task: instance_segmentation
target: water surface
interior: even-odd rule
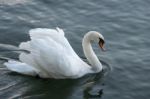
[[[81,43],[83,37],[85,33],[91,30],[99,31],[104,35],[106,42],[106,46],[107,52],[103,52],[99,49],[97,44],[94,44],[93,47],[99,59],[103,61],[108,64],[113,69],[104,76],[103,74],[92,75],[88,75],[80,79],[74,80],[64,80],[42,79],[20,75],[13,73],[9,71],[3,66],[1,61],[0,70],[0,98],[5,99],[63,99],[131,99],[148,99],[150,96],[150,65],[150,53],[149,55],[150,47],[150,37],[149,33],[150,29],[150,1],[146,0],[94,0],[76,0],[72,1],[66,0],[14,0],[14,2],[7,0],[0,0],[0,44],[10,44],[16,46],[21,42],[29,40],[28,31],[33,28],[43,27],[46,28],[52,28],[59,27],[65,30],[65,34],[73,48],[81,58],[85,59],[82,49]],[[11,52],[5,52],[1,51],[0,56],[3,56],[13,58],[17,58],[18,54]],[[87,83],[94,83],[91,90],[89,92],[91,95],[88,94],[84,88]]]

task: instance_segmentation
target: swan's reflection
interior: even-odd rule
[[[84,99],[95,98],[101,98],[103,93],[103,85],[104,87],[103,81],[104,77],[108,74],[109,71],[111,71],[111,69],[110,65],[106,63],[106,62],[101,60],[101,62],[103,65],[103,71],[97,74],[93,75],[92,76],[86,83],[84,86],[83,95]],[[96,84],[97,86],[97,83],[100,87],[98,88],[100,88],[98,92],[95,94],[91,94],[90,92],[93,88]]]
[[[21,87],[27,87],[24,92],[19,95],[20,96],[15,97],[15,98],[39,99],[74,99],[83,99],[97,98],[101,98],[101,97],[103,93],[103,88],[104,84],[103,83],[104,73],[100,73],[95,75],[87,75],[84,77],[79,79],[73,80],[63,80],[45,79],[36,78],[24,76],[23,75],[21,76],[15,73],[9,73],[9,75],[18,77],[17,76],[22,77],[24,77],[22,81],[17,83],[19,84],[18,87],[19,85],[21,90]],[[99,87],[99,91],[98,92],[94,92],[94,94],[90,93],[90,91],[92,91],[95,86],[96,85],[100,86]],[[23,84],[26,83],[25,85]],[[13,92],[13,89],[12,90]]]
[[[90,94],[88,89],[87,92],[85,89],[84,93],[84,99],[95,98],[101,98],[101,97],[103,93],[103,89],[102,89],[97,93],[99,94],[94,95]]]
[[[14,79],[22,79],[15,82],[16,83],[11,90],[8,91],[12,92],[18,95],[15,98],[13,95],[13,98],[38,99],[76,99],[83,99],[97,98],[101,98],[103,94],[103,85],[104,87],[103,81],[106,75],[109,71],[108,68],[104,68],[102,72],[97,74],[90,74],[83,77],[79,79],[75,79],[69,80],[71,79],[65,80],[59,80],[49,79],[45,79],[30,77],[22,75],[12,72],[9,72],[5,75],[8,76],[13,79],[11,80],[14,81]],[[98,91],[94,91],[94,93],[90,93],[97,87],[98,85]],[[7,93],[5,94],[8,94],[9,98],[11,98],[13,94]],[[17,90],[22,90],[23,88],[23,91],[18,93],[16,90],[17,87]],[[4,78],[6,79],[5,76]]]
[[[83,95],[84,99],[95,98],[101,98],[103,93],[103,85],[104,87],[103,81],[104,75],[104,71],[102,71],[102,72],[95,75],[93,75],[93,76],[89,81],[88,80],[84,86]],[[92,91],[95,85],[99,84],[97,85],[99,85],[99,91],[93,94],[90,93],[90,91]]]

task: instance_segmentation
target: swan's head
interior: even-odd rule
[[[92,31],[88,32],[85,36],[85,38],[89,40],[91,43],[93,41],[99,44],[100,48],[104,51],[105,50],[104,47],[104,43],[105,43],[103,35],[100,33],[95,31]]]

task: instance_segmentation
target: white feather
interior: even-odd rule
[[[38,70],[37,70],[31,66],[27,65],[27,64],[16,61],[12,60],[7,61],[9,62],[4,63],[4,64],[9,70],[23,74],[28,75],[36,76],[38,72]]]

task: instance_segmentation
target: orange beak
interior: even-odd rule
[[[101,39],[100,38],[99,45],[102,50],[102,51],[106,51],[104,47],[104,41]]]

